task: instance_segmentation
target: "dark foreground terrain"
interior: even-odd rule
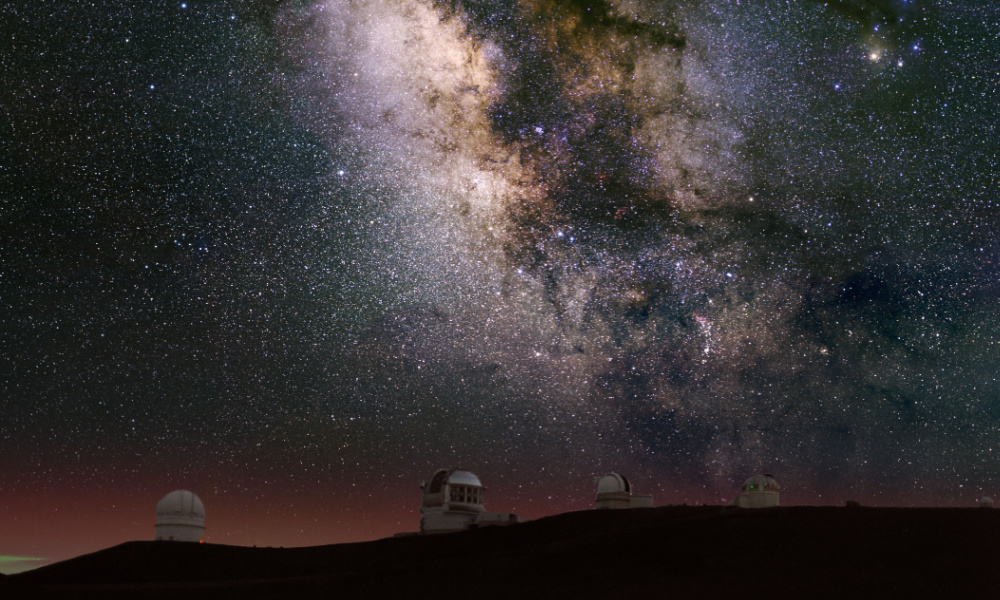
[[[1000,510],[807,507],[787,507],[754,511],[719,507],[662,507],[649,509],[569,513],[519,525],[436,536],[395,538],[362,543],[303,548],[254,548],[167,542],[132,542],[0,580],[0,598],[174,598],[193,599],[322,598],[438,599],[593,598],[1000,598]]]

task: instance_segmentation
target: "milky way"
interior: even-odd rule
[[[287,545],[363,538],[408,528],[416,508],[399,500],[438,467],[461,465],[482,475],[495,500],[531,516],[589,506],[593,475],[613,470],[628,474],[660,503],[723,502],[752,471],[775,472],[789,501],[969,504],[977,495],[999,493],[997,379],[998,154],[995,139],[1000,13],[971,3],[890,0],[821,2],[530,0],[328,0],[317,2],[157,2],[147,7],[22,9],[3,76],[0,164],[4,193],[0,289],[4,305],[2,480],[20,499],[10,510],[74,493],[190,487],[228,516],[251,504],[286,515],[292,534],[268,533]],[[222,520],[215,540],[256,544],[253,533]],[[336,539],[312,537],[296,518],[335,524]]]
[[[561,448],[533,459],[579,468],[624,464],[701,482],[722,494],[749,469],[788,471],[814,488],[864,486],[866,481],[949,489],[985,466],[995,428],[954,371],[986,350],[959,350],[986,327],[963,287],[977,285],[968,228],[956,221],[961,202],[934,197],[949,192],[935,164],[950,153],[925,128],[937,115],[919,115],[941,100],[930,91],[927,53],[940,53],[929,11],[890,3],[838,7],[673,3],[389,2],[322,3],[286,12],[290,89],[304,104],[299,117],[330,145],[364,150],[363,166],[346,169],[343,178],[366,177],[380,188],[373,217],[384,225],[364,252],[378,252],[368,269],[395,271],[388,292],[396,299],[362,337],[363,351],[373,353],[362,388],[387,410],[421,409],[426,397],[456,404],[455,422],[496,432],[498,421]],[[427,391],[459,365],[471,374],[458,393]],[[372,387],[401,369],[392,385]],[[893,241],[880,220],[904,237]],[[996,389],[989,376],[977,388]]]

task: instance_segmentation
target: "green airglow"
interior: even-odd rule
[[[9,575],[18,573],[36,568],[42,565],[43,562],[49,560],[45,558],[13,556],[9,555],[0,555],[0,574]]]

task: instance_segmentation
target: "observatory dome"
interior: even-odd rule
[[[731,504],[744,508],[760,508],[775,507],[779,505],[779,498],[780,486],[772,474],[755,474],[748,478],[742,485],[740,494]]]
[[[421,510],[422,515],[420,529],[421,533],[435,533],[466,530],[471,528],[516,523],[522,520],[514,513],[494,513],[486,512],[483,502],[485,490],[479,478],[472,472],[459,468],[437,470],[428,483],[422,485],[423,499]]]
[[[482,503],[485,490],[479,478],[471,472],[460,468],[440,469],[434,473],[429,483],[424,486],[424,507],[435,507],[442,506],[454,510],[483,511]]]
[[[156,540],[183,541],[199,541],[204,530],[205,510],[202,501],[192,492],[185,490],[176,490],[166,495],[156,506]]]
[[[446,481],[449,485],[461,485],[482,488],[483,486],[478,477],[474,474],[466,470],[460,469],[453,469],[449,474]]]
[[[653,507],[652,495],[633,495],[631,482],[624,476],[613,472],[596,479],[597,486],[596,509],[617,509],[647,507]]]
[[[772,474],[755,474],[748,478],[744,483],[741,489],[744,492],[755,492],[760,493],[769,491],[780,492],[780,486]]]
[[[627,478],[621,475],[615,473],[611,473],[601,477],[598,481],[597,494],[614,493],[631,493],[631,485]]]

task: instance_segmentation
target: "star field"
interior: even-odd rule
[[[418,484],[439,467],[460,465],[478,473],[488,488],[487,507],[532,517],[591,506],[593,476],[614,469],[661,503],[717,503],[729,499],[748,473],[769,470],[781,480],[784,502],[971,505],[978,496],[1000,493],[997,275],[1000,187],[995,130],[1000,69],[1000,10],[968,1],[707,2],[681,1],[420,0],[62,3],[0,9],[0,180],[0,398],[0,505],[10,533],[0,554],[61,557],[152,534],[152,506],[168,490],[187,486],[206,502],[209,542],[296,545],[367,539],[416,528]],[[83,511],[103,526],[101,535],[62,513]]]

